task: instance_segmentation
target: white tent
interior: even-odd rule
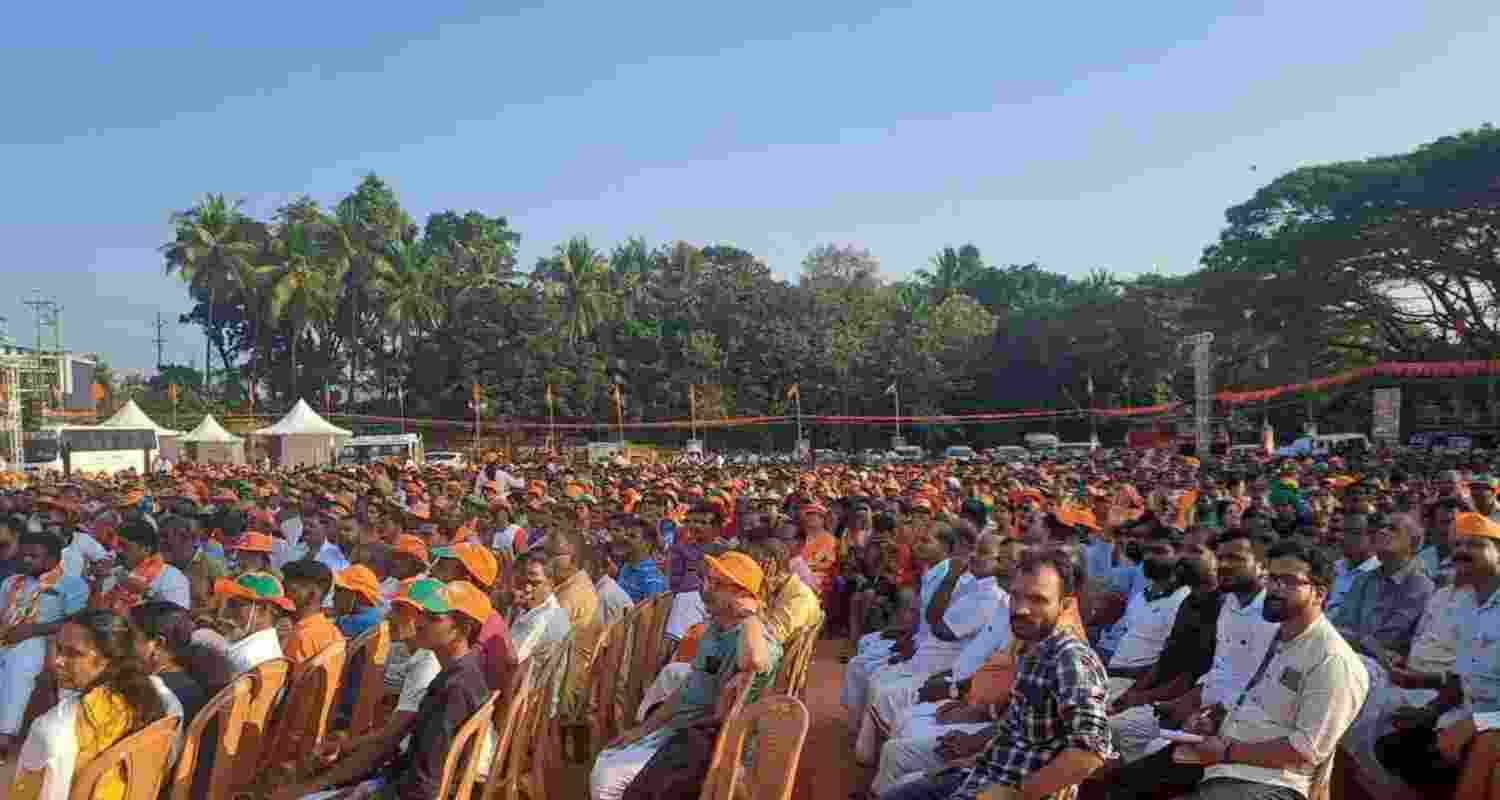
[[[181,450],[189,460],[199,463],[232,464],[243,464],[245,460],[243,439],[227,432],[211,414],[206,416],[195,429],[178,440]]]
[[[303,400],[299,400],[293,409],[272,426],[255,430],[252,435],[271,437],[270,455],[274,462],[285,467],[316,466],[327,465],[333,462],[340,437],[352,437],[352,432],[338,427],[326,421]]]
[[[174,462],[180,460],[180,449],[177,443],[183,432],[160,426],[146,414],[132,398],[107,420],[95,427],[137,430],[152,430],[157,432],[159,443],[158,457]]]
[[[170,429],[159,425],[143,412],[134,400],[130,400],[111,417],[96,427],[141,430],[154,430],[161,436],[181,436],[183,432]]]
[[[194,429],[179,440],[180,443],[234,443],[243,442],[242,438],[234,435],[225,430],[210,413]]]
[[[292,410],[271,426],[254,431],[254,435],[271,436],[304,435],[313,435],[317,434],[349,437],[353,435],[351,431],[336,426],[326,421],[309,406],[305,400],[299,400]]]

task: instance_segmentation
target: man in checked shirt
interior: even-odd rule
[[[1107,675],[1105,666],[1087,642],[1059,629],[1058,619],[1078,602],[1078,591],[1087,578],[1082,562],[1060,550],[1050,549],[1027,554],[1015,571],[1010,588],[1012,635],[1019,640],[1035,642],[1019,662],[1009,704],[1002,715],[996,714],[1000,730],[971,767],[950,767],[923,779],[892,787],[880,800],[1044,800],[1090,776],[1112,755],[1107,706]]]

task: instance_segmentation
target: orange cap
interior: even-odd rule
[[[498,565],[494,555],[489,549],[475,542],[462,542],[449,547],[439,548],[434,551],[436,558],[454,558],[460,561],[468,573],[477,583],[487,587],[493,585],[498,573]]]
[[[334,582],[335,586],[358,594],[371,605],[377,605],[381,598],[379,582],[372,570],[363,565],[354,565],[339,572],[335,575]]]
[[[269,553],[273,551],[273,540],[270,535],[256,532],[247,532],[238,544],[234,545],[231,549],[239,551]]]
[[[415,558],[425,564],[429,562],[429,552],[426,544],[421,538],[411,534],[401,534],[396,537],[394,552],[403,553]]]
[[[726,580],[738,586],[758,598],[763,581],[763,571],[757,562],[746,554],[736,551],[730,551],[718,557],[705,555],[704,558],[710,569]]]

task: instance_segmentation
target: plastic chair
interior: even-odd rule
[[[571,636],[558,642],[538,647],[527,660],[527,688],[518,697],[510,739],[505,748],[497,750],[485,796],[487,800],[546,800],[550,797],[561,797],[557,785],[558,771],[561,767],[560,732],[554,718],[555,703],[570,662],[573,645]]]
[[[700,795],[700,800],[789,800],[793,792],[801,752],[809,729],[810,717],[805,705],[796,698],[785,695],[774,695],[747,707],[737,709],[727,720],[716,744],[714,757]],[[741,767],[746,742],[753,730],[757,736],[753,761],[747,769]]]
[[[630,713],[637,709],[644,698],[644,694],[673,653],[665,640],[665,632],[675,597],[673,593],[663,593],[644,601],[634,619],[627,681],[623,707]]]
[[[492,716],[492,725],[495,732],[495,754],[489,773],[485,778],[484,800],[492,800],[503,796],[518,797],[520,793],[518,784],[519,776],[516,771],[507,769],[508,764],[520,762],[511,758],[516,742],[522,740],[518,733],[534,702],[531,663],[523,663],[516,668],[510,685],[507,689],[507,702]]]
[[[772,693],[789,695],[800,699],[803,695],[813,655],[827,617],[821,613],[815,621],[792,635],[786,647],[774,682],[771,688]]]
[[[217,693],[189,723],[182,741],[182,749],[174,769],[168,800],[228,800],[233,789],[234,773],[256,677],[248,672],[236,679]],[[207,726],[216,718],[218,722],[217,738],[209,742],[215,755],[212,768],[201,796],[192,795],[195,772],[199,765]]]
[[[600,640],[594,663],[586,721],[589,726],[589,745],[583,759],[591,764],[604,745],[626,729],[627,715],[623,701],[628,676],[624,668],[627,651],[627,637],[634,620],[628,613],[608,626]]]
[[[290,662],[284,658],[276,658],[263,662],[246,674],[252,679],[250,699],[240,736],[240,751],[233,756],[236,773],[232,781],[233,787],[252,785],[260,771],[261,756],[269,739],[272,722],[272,713],[281,698],[290,670]]]
[[[167,761],[172,740],[177,733],[181,718],[174,716],[167,716],[126,737],[101,753],[75,772],[69,794],[70,800],[92,800],[100,782],[107,774],[120,767],[123,771],[126,788],[123,800],[156,800],[168,770]]]
[[[435,797],[456,800],[469,800],[473,789],[480,760],[481,734],[485,727],[490,724],[498,693],[492,691],[488,700],[461,725],[451,743],[444,763],[440,785]],[[462,760],[462,770],[455,775],[455,771]]]
[[[347,646],[342,640],[336,641],[308,660],[299,665],[293,672],[285,699],[274,727],[275,734],[272,745],[259,760],[266,777],[274,777],[277,771],[290,761],[295,771],[320,744],[328,728],[328,723],[338,692]]]
[[[383,621],[356,637],[347,645],[344,674],[340,682],[342,686],[353,686],[355,674],[359,675],[358,694],[354,701],[349,730],[350,736],[361,736],[381,725],[379,710],[381,701],[385,694],[384,675],[391,644],[389,622]]]

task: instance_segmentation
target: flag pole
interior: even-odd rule
[[[688,388],[688,394],[690,402],[691,435],[693,440],[697,441],[696,416],[696,398],[695,385],[690,384]]]
[[[555,428],[555,408],[554,399],[550,384],[546,386],[546,399],[548,410],[549,425],[548,432],[548,449],[551,453],[556,451]]]
[[[901,420],[901,406],[900,401],[899,386],[898,382],[893,382],[892,386],[894,390],[895,407],[896,417],[896,435],[898,439],[902,439]]]
[[[802,415],[802,409],[800,399],[800,385],[795,395],[796,405],[796,416],[797,438],[799,445],[803,438]]]

